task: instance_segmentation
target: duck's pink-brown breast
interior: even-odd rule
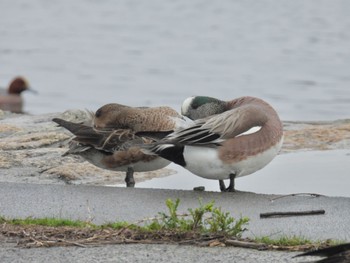
[[[21,113],[22,111],[23,106],[23,102],[22,98],[18,95],[10,94],[6,95],[0,95],[0,109],[6,111],[10,111],[16,113]]]
[[[250,97],[244,97],[228,102],[228,104],[231,108],[235,108],[239,106],[242,108],[246,108],[246,114],[244,114],[244,118],[239,120],[243,123],[236,125],[241,127],[244,130],[256,126],[261,126],[260,130],[254,133],[231,138],[225,141],[219,149],[219,158],[226,163],[234,163],[248,158],[248,157],[257,155],[266,151],[272,147],[280,144],[283,136],[283,126],[276,111],[267,103],[261,99]],[[247,107],[242,107],[244,105]]]

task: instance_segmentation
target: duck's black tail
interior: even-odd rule
[[[95,131],[92,127],[77,123],[70,122],[59,118],[55,118],[51,120],[68,130],[77,137],[74,138],[75,142],[76,141],[83,144],[95,146],[98,146],[102,144],[105,136],[102,134]]]
[[[344,244],[338,245],[326,248],[308,252],[300,254],[294,257],[308,256],[312,256],[327,257],[325,258],[315,262],[330,263],[350,263],[350,243],[346,243]]]

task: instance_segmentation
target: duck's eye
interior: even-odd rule
[[[102,115],[102,110],[100,109],[98,109],[95,114],[95,117],[98,118]]]

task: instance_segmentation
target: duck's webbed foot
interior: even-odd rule
[[[125,180],[127,188],[128,187],[134,187],[135,185],[135,181],[133,176],[134,172],[133,168],[129,167],[128,168],[126,174]]]
[[[219,180],[219,183],[221,192],[235,192],[235,176],[237,175],[233,174],[230,174],[230,183],[228,187],[226,188],[225,184],[223,180]]]

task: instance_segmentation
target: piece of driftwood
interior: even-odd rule
[[[301,216],[316,215],[320,215],[325,214],[325,210],[321,209],[320,210],[316,210],[300,211],[290,211],[278,212],[274,212],[260,213],[260,218],[267,218],[284,217]]]
[[[254,242],[245,241],[230,239],[228,239],[224,241],[225,245],[228,245],[236,247],[249,248],[253,249],[264,250],[268,248],[268,247],[266,244]]]

